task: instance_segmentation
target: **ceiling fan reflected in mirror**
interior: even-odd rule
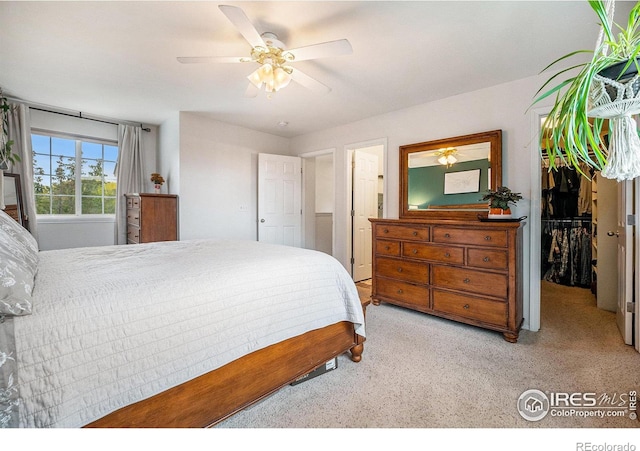
[[[296,62],[321,58],[351,54],[353,49],[347,39],[336,40],[287,50],[283,44],[274,33],[268,32],[260,34],[250,21],[241,8],[220,4],[219,8],[249,43],[252,48],[249,56],[239,57],[177,57],[179,63],[243,63],[254,62],[260,66],[247,77],[250,82],[245,95],[255,98],[263,86],[267,93],[274,93],[288,85],[292,80],[315,92],[322,93],[328,93],[331,89],[327,86],[307,75],[291,64]]]

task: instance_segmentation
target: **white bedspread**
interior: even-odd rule
[[[356,332],[364,337],[364,317],[355,285],[343,267],[332,257],[319,252],[247,241],[190,241],[74,249],[42,252],[34,290],[32,315],[15,318],[15,330],[20,394],[23,401],[19,423],[23,427],[80,427],[121,407],[146,398],[219,367],[243,355],[291,337],[341,321],[351,321],[357,325]]]

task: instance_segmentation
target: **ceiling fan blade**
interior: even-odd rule
[[[292,49],[287,51],[295,56],[294,61],[301,61],[320,58],[337,56],[351,54],[353,51],[351,44],[347,39],[342,39],[340,40],[333,41]]]
[[[332,89],[327,86],[314,79],[295,68],[291,74],[292,80],[293,80],[306,88],[318,93],[323,94],[329,93]]]
[[[178,62],[185,64],[198,63],[235,63],[250,62],[253,60],[251,58],[243,57],[177,57]]]
[[[246,15],[243,10],[237,7],[226,5],[219,5],[219,8],[238,30],[246,40],[250,43],[252,47],[266,47],[265,43],[260,35]]]

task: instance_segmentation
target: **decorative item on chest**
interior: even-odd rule
[[[157,195],[161,193],[161,188],[165,181],[163,177],[158,173],[152,173],[151,176],[151,181],[154,182],[154,191]]]
[[[522,199],[521,193],[513,193],[508,187],[501,186],[494,190],[488,190],[486,194],[483,196],[482,200],[489,201],[489,208],[488,219],[506,219],[513,218],[509,204],[515,204],[517,201]]]

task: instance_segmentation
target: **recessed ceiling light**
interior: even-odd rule
[[[284,127],[288,126],[289,123],[286,121],[281,121],[277,124],[279,125],[277,126]]]

